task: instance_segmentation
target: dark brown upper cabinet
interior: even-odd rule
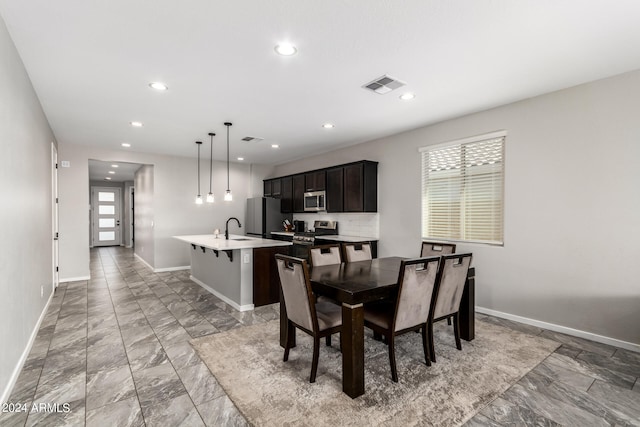
[[[327,212],[343,212],[344,180],[344,168],[341,167],[326,170],[326,204]]]
[[[320,191],[325,190],[326,186],[325,180],[326,178],[326,170],[322,170],[318,171],[309,172],[304,174],[305,182],[305,192]]]
[[[273,180],[264,180],[263,183],[264,187],[263,196],[266,197],[272,197],[273,195],[272,190],[272,186]]]
[[[293,195],[292,176],[281,178],[281,197],[280,195],[281,203],[281,213],[291,213],[293,210]]]
[[[363,161],[344,166],[344,212],[377,212],[377,162]]]
[[[304,192],[326,190],[326,207],[328,212],[377,212],[377,162],[367,161],[359,161],[324,169],[306,172],[294,175],[264,180],[264,196],[282,199],[281,208],[282,213],[299,213],[304,212]]]
[[[305,182],[305,175],[303,174],[293,175],[292,181],[293,179],[293,213],[300,213],[304,212],[304,204]]]

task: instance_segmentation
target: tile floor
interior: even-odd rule
[[[29,413],[22,411],[0,413],[0,426],[68,425],[78,426],[246,426],[246,422],[188,343],[193,338],[278,318],[277,305],[261,307],[252,312],[240,313],[189,280],[189,272],[154,273],[134,258],[132,250],[121,248],[101,248],[91,250],[91,280],[62,284],[55,293],[32,349],[8,402],[25,404],[30,408],[33,403],[60,403],[59,407]],[[640,354],[593,342],[493,317],[477,314],[483,320],[559,341],[561,347],[468,422],[467,426],[558,425],[592,426],[599,425],[640,425]]]

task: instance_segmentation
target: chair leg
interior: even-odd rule
[[[454,333],[456,345],[457,350],[462,350],[461,346],[459,326],[459,313],[455,313],[453,317],[454,319]]]
[[[288,361],[289,353],[291,346],[290,344],[291,340],[290,334],[287,334],[285,345],[285,348],[283,360],[284,362]],[[291,329],[289,328],[290,324],[288,320],[287,323],[288,329]]]
[[[374,330],[373,335],[373,339],[377,341],[382,341],[382,336],[379,332],[375,332]]]
[[[436,361],[435,350],[434,341],[433,326],[433,322],[429,320],[428,325],[428,331],[430,343],[430,349],[429,347],[431,357],[431,361],[435,363]]]
[[[327,335],[325,338],[326,346],[331,346],[331,335]]]
[[[395,355],[395,341],[393,333],[392,333],[387,337],[389,349],[389,357],[391,369],[392,379],[394,382],[398,382],[398,378],[397,371]]]
[[[452,324],[451,319],[449,316],[447,319],[447,324],[450,326]]]
[[[313,355],[311,372],[310,379],[310,383],[315,383],[319,355],[320,339],[316,336],[314,339]]]
[[[430,354],[429,345],[427,339],[427,326],[425,323],[421,329],[422,335],[423,347],[426,365],[431,366]]]

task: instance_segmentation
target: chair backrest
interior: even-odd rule
[[[338,264],[342,263],[342,258],[341,253],[340,244],[330,244],[324,245],[313,246],[309,248],[309,259],[311,267],[318,266]]]
[[[371,246],[369,242],[363,242],[359,243],[344,243],[342,244],[345,262],[353,262],[358,261],[371,260],[372,258]]]
[[[395,332],[412,327],[417,325],[426,323],[430,315],[433,306],[439,268],[440,257],[429,257],[402,261],[400,268],[398,283],[399,283],[399,288],[393,328]]]
[[[455,254],[442,256],[440,267],[438,288],[435,306],[433,314],[433,319],[437,319],[458,312],[469,268],[472,258],[472,253],[466,253],[464,254]]]
[[[305,260],[279,254],[275,254],[287,316],[291,321],[311,332],[315,332],[318,328],[313,295],[310,284],[308,268]]]
[[[422,244],[420,257],[438,256],[456,253],[456,244],[452,243],[435,242],[423,241]]]

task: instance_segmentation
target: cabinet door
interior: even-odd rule
[[[263,183],[264,188],[263,195],[265,197],[272,197],[272,180],[264,180]]]
[[[318,191],[325,190],[326,186],[325,182],[326,176],[326,171],[318,171],[310,172],[305,174],[305,191]]]
[[[281,179],[275,179],[270,181],[272,181],[272,197],[277,198],[281,198]]]
[[[364,168],[362,163],[350,165],[344,167],[344,212],[362,212],[364,209],[364,202],[363,198],[364,190]]]
[[[292,178],[291,176],[285,177],[281,179],[281,213],[292,213],[293,204],[292,206],[293,196]]]
[[[344,185],[343,168],[341,167],[326,170],[326,207],[328,212],[343,212],[343,189]]]
[[[305,181],[305,174],[300,174],[293,176],[293,212],[298,213],[304,212],[304,203]]]

